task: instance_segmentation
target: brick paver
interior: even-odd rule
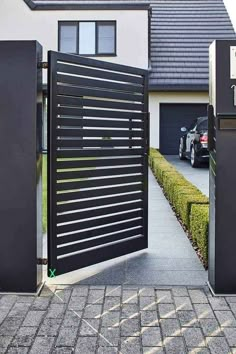
[[[236,354],[236,336],[235,297],[214,298],[207,288],[175,287],[167,287],[163,288],[135,286],[99,286],[101,287],[75,285],[67,287],[54,287],[50,289],[45,287],[39,297],[25,296],[0,295],[0,354],[48,354],[67,354],[71,353],[84,354],[110,354],[114,353],[125,354],[152,354],[157,353],[174,354],[194,353],[211,354]]]

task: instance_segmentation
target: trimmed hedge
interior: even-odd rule
[[[201,256],[202,255],[205,262],[207,263],[208,257],[208,239],[207,234],[208,236],[209,220],[209,207],[206,205],[193,205],[192,208],[190,219],[190,231],[193,239],[196,243],[201,252]]]
[[[206,254],[208,235],[208,223],[205,227],[207,216],[205,216],[203,222],[199,216],[198,224],[196,218],[192,221],[193,214],[199,209],[203,213],[202,205],[205,211],[209,209],[209,199],[204,195],[193,185],[180,174],[156,149],[151,148],[149,156],[149,164],[157,180],[164,190],[167,197],[175,209],[177,214],[180,218],[185,226],[190,231],[191,225],[190,227],[191,221],[193,222],[195,242],[197,243],[199,248],[203,253],[204,260],[207,261],[207,252]],[[198,236],[196,229],[203,230]]]

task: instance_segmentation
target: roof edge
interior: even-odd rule
[[[149,10],[150,8],[150,4],[146,2],[132,3],[119,2],[110,4],[105,0],[101,4],[97,3],[93,3],[89,4],[88,3],[74,4],[67,4],[69,5],[61,4],[38,4],[33,2],[33,0],[23,0],[29,7],[32,10],[69,10],[67,11],[74,10],[123,10],[121,9],[128,10]]]
[[[204,85],[206,84],[200,85],[185,85],[181,84],[173,85],[155,85],[149,84],[149,91],[152,92],[161,92],[159,91],[166,92],[177,92],[175,91],[184,92],[189,92],[187,91],[194,92],[192,91],[201,92],[208,92],[209,90],[209,85]]]

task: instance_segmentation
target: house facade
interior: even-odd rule
[[[178,150],[178,141],[181,127],[190,124],[194,118],[206,114],[208,99],[208,46],[215,39],[230,39],[235,38],[235,33],[222,0],[95,0],[0,0],[0,40],[37,40],[42,44],[43,48],[44,61],[47,61],[47,54],[48,50],[60,51],[131,66],[143,68],[149,70],[149,100],[151,145],[161,150],[164,154],[176,154]],[[45,70],[44,75],[44,84],[46,84],[47,74]]]

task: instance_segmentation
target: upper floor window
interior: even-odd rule
[[[91,56],[98,55],[116,55],[116,21],[81,21],[79,22],[59,22],[59,51],[67,53],[83,55]]]

